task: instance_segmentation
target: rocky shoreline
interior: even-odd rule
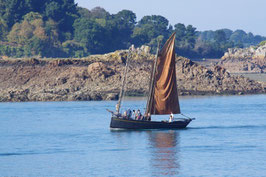
[[[6,102],[35,101],[52,101],[113,100],[118,99],[118,95],[120,90],[121,80],[124,67],[127,56],[127,50],[123,50],[103,55],[94,55],[87,58],[77,59],[38,59],[34,58],[26,59],[0,59],[0,102]],[[240,76],[233,76],[220,66],[215,66],[208,69],[186,58],[178,57],[176,61],[177,81],[179,93],[181,95],[243,94],[252,94],[265,93],[266,89],[262,83]],[[147,93],[151,66],[151,60],[154,56],[149,53],[147,48],[136,49],[133,55],[133,59],[130,63],[129,71],[127,81],[127,95],[134,96],[144,95]]]
[[[242,48],[232,48],[228,49],[228,53],[227,51],[222,58],[217,64],[225,68],[231,73],[266,73],[266,44],[263,45],[258,47],[256,47],[252,46],[248,48],[240,49]]]

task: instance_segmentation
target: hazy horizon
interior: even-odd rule
[[[266,13],[264,13],[264,9],[266,6],[266,1],[262,0],[225,0],[221,1],[205,0],[197,1],[199,0],[181,0],[177,1],[173,0],[165,0],[163,4],[160,0],[146,1],[137,0],[133,1],[117,0],[113,1],[107,0],[92,0],[88,1],[84,0],[75,0],[78,6],[86,8],[90,10],[95,7],[100,6],[112,14],[115,14],[120,11],[125,9],[133,11],[136,15],[139,21],[144,15],[161,15],[168,19],[170,24],[173,25],[178,23],[182,23],[186,25],[190,24],[197,28],[198,31],[213,30],[227,28],[234,31],[238,29],[244,30],[246,33],[251,32],[255,35],[259,35],[266,36]]]

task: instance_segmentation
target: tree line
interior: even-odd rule
[[[91,10],[77,6],[73,0],[0,0],[0,55],[15,57],[35,56],[46,57],[84,57],[93,54],[101,54],[120,49],[126,49],[133,44],[137,47],[148,44],[155,53],[158,40],[163,42],[174,32],[176,32],[176,52],[180,55],[191,58],[214,58],[221,57],[228,48],[237,47],[247,47],[251,45],[257,45],[262,41],[266,40],[266,37],[256,35],[240,30],[233,31],[229,29],[222,29],[214,31],[205,31],[201,32],[191,25],[186,25],[179,23],[172,26],[165,17],[158,15],[145,16],[136,22],[136,14],[129,10],[123,10],[115,14],[111,14],[101,7],[97,7]]]

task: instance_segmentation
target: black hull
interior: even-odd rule
[[[193,120],[191,119],[180,119],[180,120],[169,123],[169,122],[150,121],[146,121],[129,119],[125,119],[116,117],[112,117],[111,120],[110,127],[112,128],[131,129],[179,129],[186,128],[186,126]]]

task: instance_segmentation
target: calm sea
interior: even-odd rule
[[[196,120],[191,122],[187,129],[179,130],[113,131],[109,129],[110,115],[105,109],[114,109],[116,101],[87,102],[39,102],[17,103],[0,103],[0,177],[74,177],[97,176],[101,177],[110,176],[134,176],[139,177],[144,176],[238,176],[257,177],[266,176],[266,95],[250,95],[246,96],[223,96],[201,97],[180,97],[181,111],[191,117],[196,117]],[[136,109],[144,109],[145,99],[126,99],[123,105],[123,109],[130,107]],[[168,117],[159,117],[163,119],[168,119]]]

